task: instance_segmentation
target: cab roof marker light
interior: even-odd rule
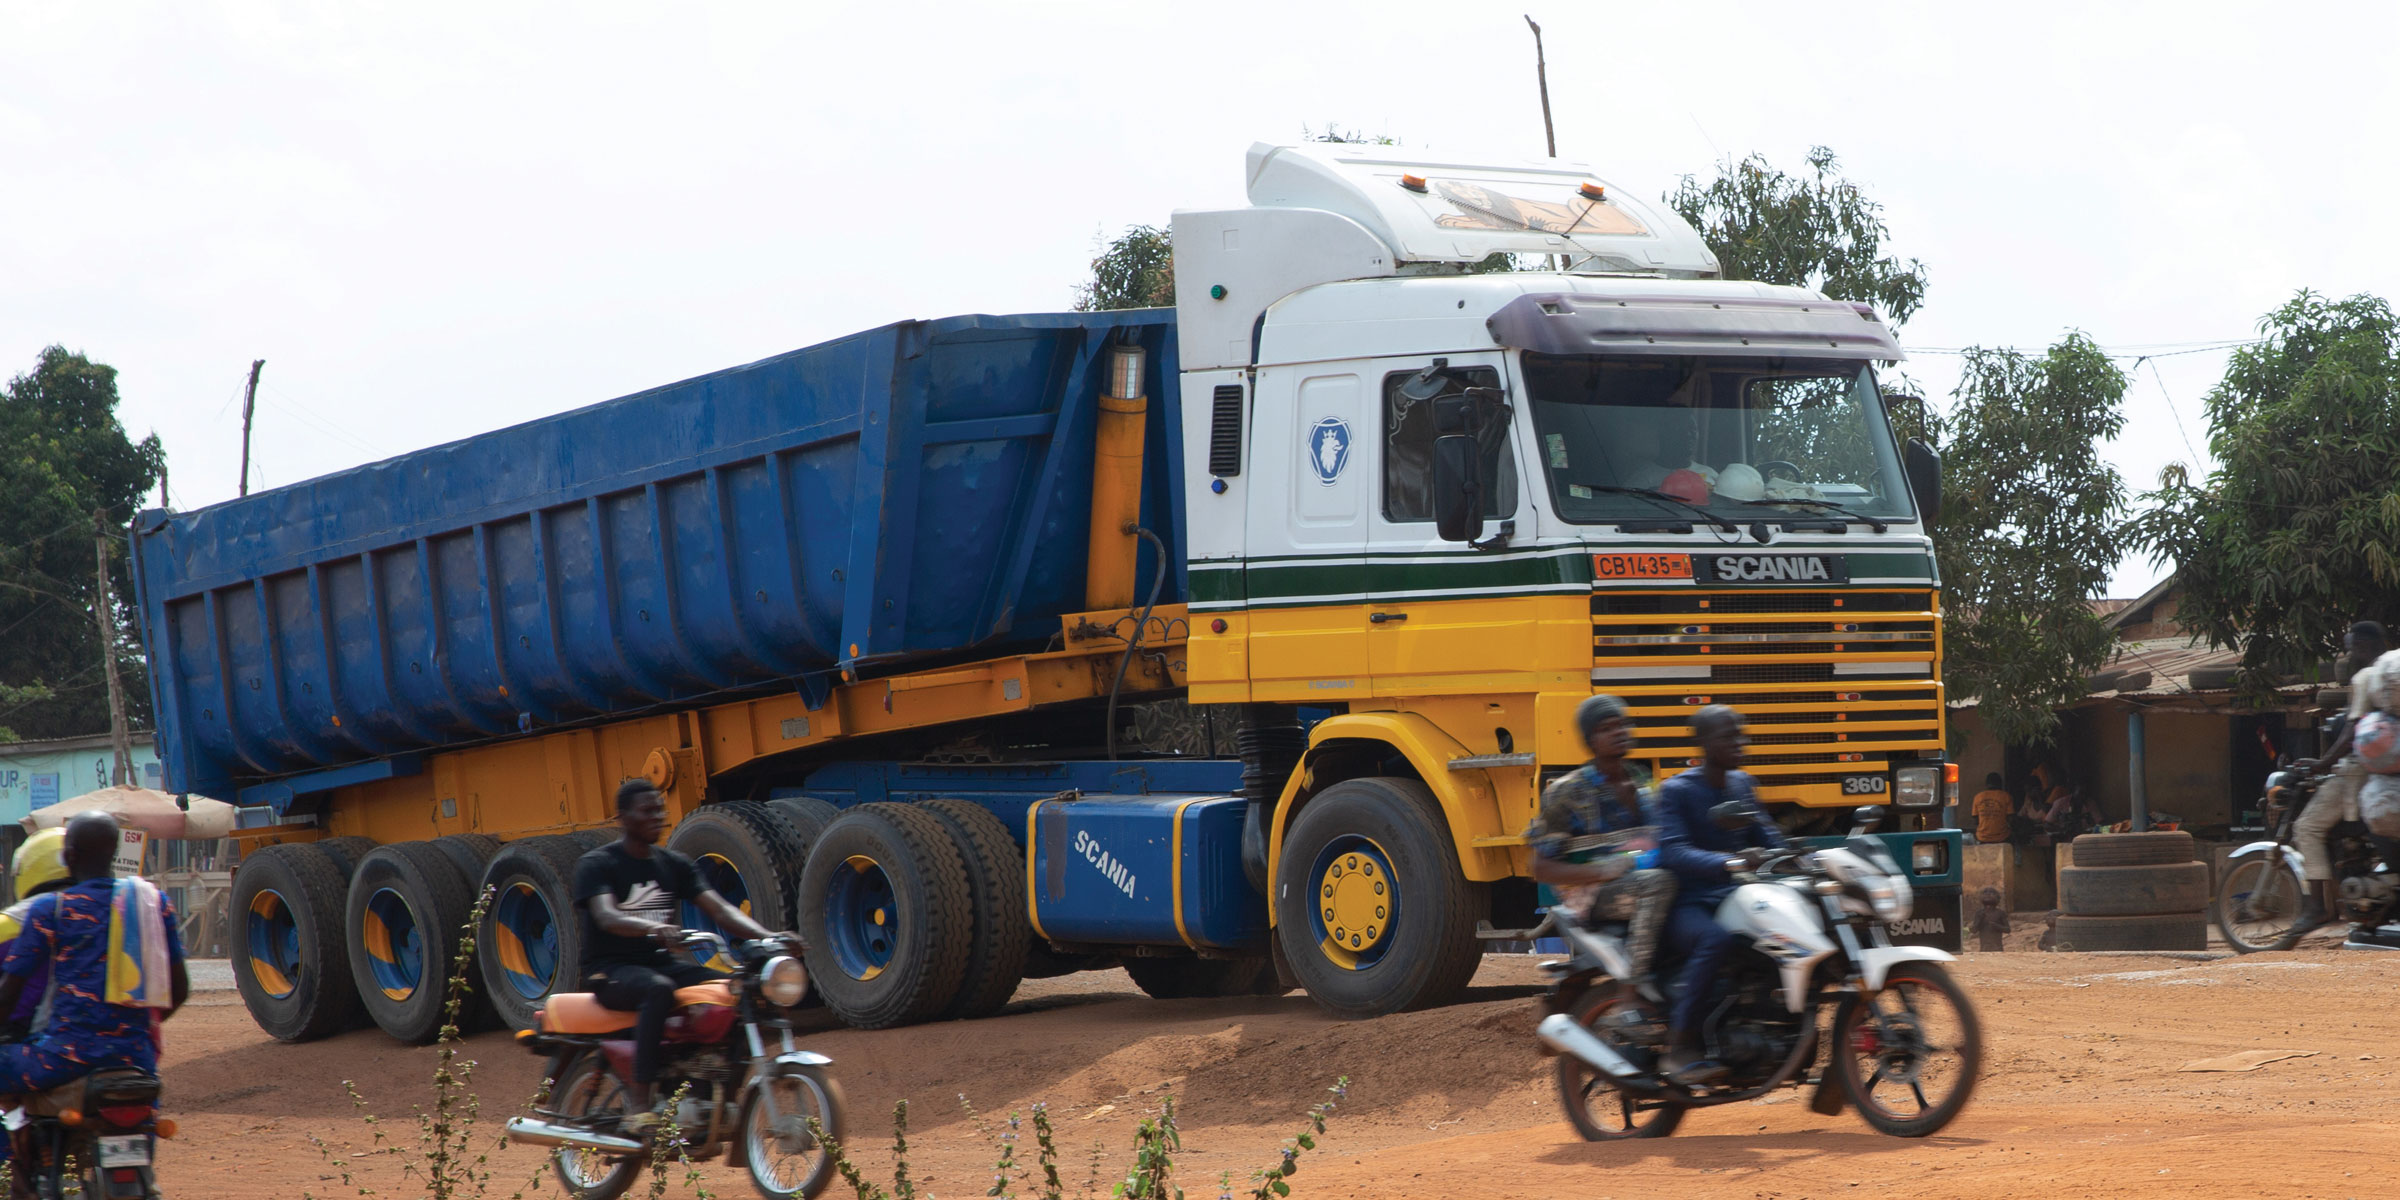
[[[1420,194],[1426,193],[1428,189],[1426,179],[1422,176],[1403,173],[1399,180],[1399,186],[1406,190]]]

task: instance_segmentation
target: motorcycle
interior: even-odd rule
[[[1966,995],[1941,965],[1955,956],[1935,948],[1892,945],[1885,926],[1909,916],[1914,896],[1905,874],[1873,832],[1883,810],[1859,808],[1850,837],[1838,848],[1757,852],[1727,862],[1738,884],[1717,909],[1717,923],[1738,936],[1735,949],[1713,983],[1702,1032],[1707,1055],[1728,1070],[1714,1082],[1679,1085],[1657,1069],[1666,1047],[1666,1010],[1631,984],[1620,925],[1586,928],[1558,909],[1552,914],[1572,952],[1568,959],[1543,965],[1554,979],[1536,1035],[1557,1056],[1556,1081],[1568,1117],[1587,1141],[1668,1136],[1690,1110],[1750,1100],[1782,1087],[1816,1086],[1811,1108],[1829,1116],[1850,1103],[1874,1129],[1893,1136],[1922,1137],[1941,1130],[1965,1107],[1979,1077],[1982,1047],[1978,1017]],[[1731,801],[1711,811],[1719,825],[1733,829],[1752,819],[1748,806]],[[1812,1077],[1827,1009],[1831,1009],[1830,1063]]]
[[[2303,935],[2295,926],[2306,889],[2302,856],[2292,842],[2295,820],[2329,777],[2289,768],[2272,772],[2265,783],[2262,807],[2272,837],[2240,846],[2226,860],[2212,905],[2213,919],[2230,946],[2241,953],[2291,949]],[[2400,949],[2400,878],[2389,853],[2378,847],[2362,821],[2342,821],[2329,830],[2328,841],[2339,896],[2332,915],[2354,924],[2345,944],[2355,948]]]
[[[23,1107],[24,1125],[14,1133],[14,1170],[38,1200],[58,1200],[75,1194],[93,1200],[158,1200],[153,1158],[156,1138],[174,1134],[174,1122],[159,1116],[161,1085],[159,1078],[136,1069],[105,1069],[26,1098]]]
[[[528,1049],[549,1059],[547,1105],[506,1125],[511,1142],[555,1147],[553,1167],[562,1185],[577,1200],[616,1200],[640,1177],[652,1156],[673,1142],[692,1160],[729,1153],[731,1162],[746,1169],[759,1193],[772,1199],[819,1196],[835,1168],[809,1119],[829,1138],[839,1140],[845,1102],[828,1057],[796,1047],[787,1012],[807,995],[806,975],[799,958],[774,939],[731,944],[716,934],[694,932],[682,941],[705,961],[730,960],[736,968],[729,980],[680,989],[663,1039],[658,1095],[681,1097],[665,1126],[646,1138],[621,1131],[633,1062],[635,1013],[603,1009],[589,993],[553,994],[534,1029],[518,1036]]]

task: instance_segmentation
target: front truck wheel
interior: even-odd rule
[[[307,844],[277,844],[244,855],[235,876],[230,908],[243,922],[234,975],[245,1005],[260,1028],[280,1041],[300,1043],[347,1029],[359,1009],[343,927],[347,893],[344,874],[331,858]]]
[[[534,1029],[538,1011],[552,992],[581,990],[581,923],[571,897],[576,861],[586,852],[579,838],[548,834],[504,845],[485,869],[481,883],[494,894],[477,931],[477,960],[485,991],[500,1019],[515,1030]]]
[[[809,857],[800,886],[800,931],[807,945],[806,964],[814,987],[837,1016],[854,1027],[876,1030],[940,1017],[957,994],[973,944],[974,918],[966,867],[947,828],[934,816],[906,804],[874,803],[848,809],[822,833]]]
[[[1325,789],[1300,811],[1283,839],[1275,886],[1276,934],[1300,984],[1319,1005],[1337,1016],[1363,1018],[1457,1001],[1481,961],[1475,926],[1486,901],[1484,886],[1465,879],[1441,810],[1428,788],[1412,778],[1375,777],[1343,781]]]
[[[390,1035],[411,1045],[434,1041],[446,1021],[446,992],[461,935],[472,908],[473,882],[461,873],[449,853],[426,841],[382,846],[363,858],[351,882],[344,926],[351,939],[350,970],[368,1014]],[[473,1026],[468,1007],[480,1002],[473,996],[466,996],[458,1022],[462,1029]]]

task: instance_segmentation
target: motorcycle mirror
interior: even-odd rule
[[[1882,806],[1868,805],[1857,808],[1854,812],[1851,836],[1862,836],[1873,833],[1882,824],[1887,810]]]
[[[1749,827],[1755,820],[1751,806],[1742,800],[1727,800],[1712,806],[1709,811],[1710,820],[1717,828],[1730,831]]]

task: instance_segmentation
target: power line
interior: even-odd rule
[[[2154,360],[2155,355],[2136,360],[2134,368],[2137,372],[2144,362],[2149,363],[2153,378],[2169,408],[2179,434],[2193,458],[2195,469],[2201,465],[2202,459],[2189,437],[2175,402],[2168,392]]]
[[[2216,352],[2261,344],[2268,339],[2253,338],[2200,343],[2186,342],[2172,343],[2130,344],[2120,349],[2102,348],[2103,356],[2116,359],[2153,359],[2191,354]],[[1909,345],[1904,348],[1911,354],[1933,354],[1956,355],[1997,352],[2020,354],[2038,354],[2047,352],[2050,347],[2034,348],[2005,346],[1937,347]],[[2153,346],[2184,348],[2148,349]]]

